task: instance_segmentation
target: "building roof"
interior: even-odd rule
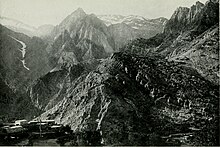
[[[60,128],[62,126],[58,125],[55,125],[51,126],[51,128]]]
[[[11,126],[2,126],[4,127],[0,127],[3,128],[9,128]]]
[[[34,121],[29,121],[29,123],[38,123],[38,121],[32,120]]]
[[[55,122],[55,120],[42,120],[42,122]]]
[[[27,120],[16,120],[15,123],[20,122],[27,122]]]
[[[13,126],[9,128],[13,129],[18,128],[24,128],[21,126]]]
[[[39,123],[41,122],[37,123],[37,125],[47,125],[47,123],[41,123],[43,122]]]

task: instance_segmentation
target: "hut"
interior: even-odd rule
[[[15,123],[16,126],[20,126],[28,124],[28,121],[26,120],[16,120]]]

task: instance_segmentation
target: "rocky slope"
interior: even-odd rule
[[[170,19],[165,25],[164,32],[153,37],[147,40],[145,39],[138,39],[132,42],[128,45],[126,50],[136,53],[147,54],[150,52],[155,52],[159,53],[170,60],[187,64],[189,66],[193,67],[206,78],[214,83],[218,84],[219,71],[218,67],[218,63],[219,57],[218,58],[219,48],[219,30],[219,4],[218,0],[208,0],[205,5],[199,2],[198,2],[190,8],[181,7],[176,10]],[[180,58],[182,60],[176,60]]]
[[[69,87],[71,82],[78,78],[81,74],[85,74],[93,70],[100,64],[100,60],[90,60],[90,61],[78,63],[78,64],[68,67],[64,65],[59,68],[55,68],[45,75],[36,80],[30,85],[28,89],[28,93],[30,96],[32,103],[39,109],[45,112],[46,111],[53,107],[62,100],[66,93],[67,88]]]
[[[218,119],[218,87],[203,78],[192,68],[173,62],[169,62],[158,56],[141,57],[134,55],[122,53],[116,53],[106,60],[93,71],[88,74],[83,74],[71,82],[61,100],[58,104],[40,116],[44,119],[55,119],[57,122],[70,125],[74,131],[100,131],[102,138],[103,145],[193,145],[217,145],[217,137],[216,139]],[[80,145],[87,145],[86,143]]]

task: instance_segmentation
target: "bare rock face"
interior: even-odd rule
[[[88,74],[83,74],[71,82],[62,100],[55,106],[40,116],[44,119],[54,119],[59,123],[70,125],[74,131],[100,131],[103,145],[158,145],[162,144],[169,145],[213,145],[217,144],[217,138],[215,138],[217,132],[218,98],[218,87],[203,78],[193,69],[174,62],[169,62],[156,56],[141,57],[134,55],[122,53],[114,53],[111,57],[104,61],[93,71]]]
[[[211,1],[207,1],[205,5],[199,2],[198,2],[190,8],[184,7],[179,7],[174,13],[166,24],[164,29],[164,33],[168,34],[172,33],[170,34],[176,35],[181,34],[181,32],[187,31],[193,29],[197,34],[202,33],[209,28],[217,23],[218,23],[219,9],[219,2],[217,1],[213,1],[209,0]]]
[[[158,53],[165,58],[169,59],[169,61],[173,61],[181,63],[194,68],[203,76],[210,81],[216,84],[220,83],[219,82],[219,75],[218,71],[219,59],[219,41],[218,43],[219,35],[219,1],[208,1],[204,4],[198,2],[190,8],[182,7],[178,8],[174,13],[170,19],[165,25],[164,32],[153,37],[149,39],[138,39],[132,42],[126,46],[125,51],[145,55],[156,53]]]
[[[173,14],[170,19],[167,23],[164,30],[165,33],[174,33],[174,34],[178,32],[187,30],[188,29],[199,19],[201,19],[202,18],[198,18],[199,14],[203,12],[200,11],[203,11],[204,4],[200,3],[201,2],[196,2],[196,5],[191,6],[191,8],[183,7],[179,7]]]

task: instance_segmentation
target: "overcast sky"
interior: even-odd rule
[[[3,16],[16,19],[21,21],[25,23],[36,27],[45,24],[51,24],[56,25],[62,21],[66,16],[70,14],[75,10],[80,7],[88,14],[93,13],[98,15],[103,14],[137,15],[143,16],[147,18],[151,18],[164,17],[169,18],[177,7],[181,6],[185,6],[189,7],[194,4],[199,0],[0,0],[0,15]],[[199,1],[204,3],[208,0],[201,0]]]

